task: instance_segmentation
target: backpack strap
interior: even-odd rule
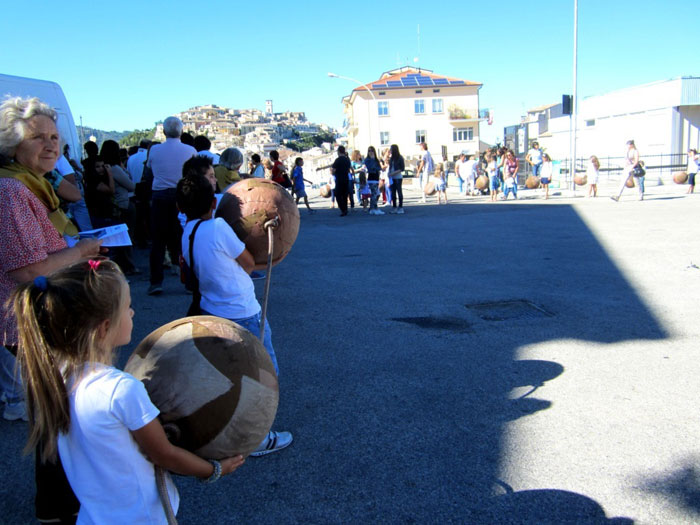
[[[201,218],[194,227],[189,237],[189,263],[193,287],[193,299],[187,315],[199,315],[200,309],[201,294],[199,290],[199,280],[195,272],[194,265],[194,241],[196,232],[203,221]]]

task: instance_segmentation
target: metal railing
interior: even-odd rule
[[[673,172],[686,170],[687,162],[687,153],[673,154],[640,155],[640,161],[644,162],[648,183],[655,180],[659,183],[665,183],[671,181]],[[626,162],[625,156],[616,157],[598,157],[600,164],[599,174],[605,180],[619,180]],[[519,163],[519,183],[523,184],[528,176],[532,174],[532,168],[523,157],[518,159]],[[569,158],[560,159],[560,175],[566,181],[571,181],[571,162]],[[576,158],[575,169],[576,173],[586,173],[589,158]]]

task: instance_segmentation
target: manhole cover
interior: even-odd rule
[[[471,327],[469,323],[463,319],[448,317],[426,316],[424,317],[406,317],[392,318],[391,320],[414,325],[424,329],[439,330],[458,332],[471,332]]]
[[[467,309],[474,311],[481,319],[488,321],[499,321],[519,319],[536,319],[552,317],[555,315],[548,311],[543,307],[529,301],[520,299],[521,300],[511,300],[472,304],[465,305]]]

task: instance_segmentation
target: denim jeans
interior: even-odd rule
[[[260,331],[261,312],[258,313],[250,317],[242,319],[229,319],[243,327],[252,333],[255,337],[259,339]],[[271,330],[269,320],[266,319],[263,344],[269,355],[278,376],[280,375],[275,352],[271,340]],[[203,310],[202,311],[201,315],[215,315]]]
[[[396,207],[398,199],[398,207],[402,208],[403,204],[402,177],[397,179],[393,179],[393,183],[391,188],[392,200],[392,206]]]
[[[0,345],[0,392],[4,397],[7,404],[15,404],[24,400],[24,394],[20,371],[16,364],[15,356],[5,347]]]
[[[369,187],[371,192],[370,201],[370,209],[377,209],[377,205],[379,196],[379,187],[378,182],[370,182]]]
[[[533,164],[532,167],[532,172],[533,176],[539,176],[541,172],[542,164],[543,163],[539,163],[537,164]]]

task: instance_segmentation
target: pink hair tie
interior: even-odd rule
[[[92,259],[87,261],[91,269],[95,271],[99,268],[101,261],[102,260],[96,260]]]

